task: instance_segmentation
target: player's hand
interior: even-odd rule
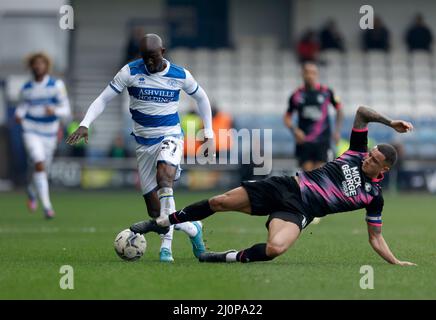
[[[303,144],[305,141],[306,136],[304,132],[299,128],[294,128],[293,132],[296,140],[297,145],[298,144]]]
[[[213,158],[214,157],[216,156],[215,144],[213,138],[204,138],[204,143],[206,147],[204,150],[204,157],[208,158],[209,154],[211,154]]]
[[[73,145],[77,143],[83,138],[85,139],[85,142],[87,145],[88,141],[88,128],[84,127],[85,126],[81,126],[67,138],[66,141],[68,144]]]
[[[413,126],[410,122],[399,120],[392,120],[390,126],[395,130],[398,132],[403,133],[408,132],[413,130]]]
[[[53,107],[47,106],[46,105],[45,111],[46,115],[50,116],[55,115],[55,109]]]
[[[411,262],[405,261],[399,261],[395,264],[402,266],[417,266],[417,264]]]
[[[334,132],[333,136],[333,140],[336,146],[337,145],[338,145],[339,142],[341,138],[341,136],[340,132]]]
[[[17,116],[15,116],[15,122],[20,125],[22,124],[22,118]]]

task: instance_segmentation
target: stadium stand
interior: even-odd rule
[[[326,64],[321,67],[321,81],[333,86],[344,102],[346,118],[343,133],[344,137],[348,136],[355,108],[360,104],[374,105],[380,111],[410,119],[417,123],[417,131],[406,138],[406,156],[417,153],[420,158],[436,157],[436,146],[434,140],[436,133],[436,96],[434,92],[436,85],[435,77],[436,73],[435,57],[427,52],[414,52],[410,54],[405,51],[396,50],[390,54],[375,52],[363,53],[359,51],[351,51],[344,53],[336,51],[327,51],[321,55]],[[281,115],[286,108],[287,100],[292,89],[299,85],[298,80],[300,75],[299,66],[293,53],[289,50],[280,50],[270,46],[258,47],[249,45],[235,50],[223,50],[219,52],[203,49],[195,51],[181,48],[172,51],[171,57],[180,64],[189,65],[194,75],[207,91],[212,99],[218,101],[223,109],[235,114],[235,129],[273,128],[273,151],[275,157],[293,155],[293,146],[292,135],[283,127]],[[392,132],[376,125],[371,132],[375,141],[391,141],[393,137]],[[182,104],[189,104],[186,95]]]
[[[212,100],[217,102],[224,111],[231,112],[235,117],[235,129],[273,128],[273,152],[275,157],[287,157],[293,154],[293,137],[283,126],[281,117],[286,108],[290,92],[300,84],[300,73],[299,64],[292,50],[280,49],[273,39],[263,38],[256,40],[245,40],[236,49],[198,49],[176,48],[169,51],[169,59],[190,69]],[[436,136],[436,93],[436,55],[418,51],[410,53],[398,49],[391,53],[371,52],[365,53],[355,50],[350,50],[344,53],[336,51],[324,51],[321,56],[321,82],[326,83],[333,87],[344,103],[346,118],[352,117],[355,109],[360,103],[375,106],[380,111],[412,119],[419,122],[419,129],[413,134],[407,137],[406,156],[416,152],[420,158],[436,157],[436,149],[432,138]],[[113,74],[115,70],[104,69],[105,62],[99,53],[83,49],[75,62],[73,100],[84,111],[102,86]],[[104,119],[96,122],[94,138],[91,142],[96,155],[103,154],[116,134],[126,122],[120,122],[118,118],[126,116],[127,100],[125,95],[111,104],[103,115]],[[376,141],[391,141],[392,135],[389,130],[374,127],[373,136]],[[188,96],[182,93],[181,112],[186,111],[192,104]],[[346,138],[350,127],[350,119],[346,119],[343,134]],[[121,109],[115,106],[124,105]]]

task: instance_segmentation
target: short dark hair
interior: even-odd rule
[[[381,144],[379,144],[376,146],[379,151],[385,156],[385,161],[389,167],[393,167],[397,160],[397,154],[396,150],[392,145],[383,143]]]
[[[303,69],[307,66],[310,65],[314,65],[317,69],[318,67],[318,63],[314,60],[307,60],[301,63],[301,69]]]

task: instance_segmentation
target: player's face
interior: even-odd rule
[[[362,164],[362,169],[365,174],[370,177],[376,177],[381,173],[383,173],[389,170],[389,168],[386,164],[385,161],[385,157],[375,146],[374,148],[370,150],[368,154],[364,159],[363,163]]]
[[[305,64],[302,71],[302,76],[305,83],[312,86],[316,84],[318,80],[318,70],[316,66],[316,65],[308,63],[309,64]]]
[[[43,58],[36,58],[33,62],[31,66],[31,70],[35,78],[36,77],[41,77],[45,75],[48,71],[48,66],[46,62]]]
[[[143,55],[143,59],[148,71],[151,73],[154,73],[159,72],[163,70],[163,51],[161,48],[160,50],[146,51],[145,51]]]

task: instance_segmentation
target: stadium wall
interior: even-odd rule
[[[54,62],[55,71],[62,72],[66,70],[68,62],[68,50],[69,32],[52,26],[57,26],[60,15],[59,10],[62,5],[70,3],[66,0],[44,0],[36,1],[14,0],[2,0],[0,3],[0,38],[2,41],[0,48],[0,77],[13,73],[24,73],[23,58],[31,52],[36,51],[43,51],[49,54],[53,58]]]
[[[270,1],[258,0],[230,0],[229,5],[230,17],[229,21],[230,27],[230,36],[234,45],[238,45],[239,42],[243,42],[245,38],[256,37],[269,37],[276,38],[279,46],[286,47],[290,46],[290,20],[292,15],[291,8],[291,0],[275,0],[273,6]]]

